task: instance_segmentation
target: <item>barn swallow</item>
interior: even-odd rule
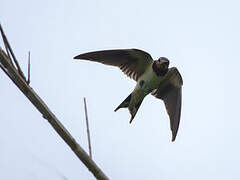
[[[151,93],[154,96],[164,101],[165,106],[170,119],[170,125],[172,133],[172,141],[174,141],[176,137],[179,126],[181,112],[182,90],[183,81],[181,76],[179,72],[176,67],[169,68],[169,61],[166,57],[161,57],[157,60],[153,60],[150,54],[144,51],[137,49],[117,49],[113,50],[107,50],[90,52],[78,55],[73,59],[79,59],[92,61],[119,67],[125,74],[136,81],[137,83],[133,91],[115,110],[116,111],[121,108],[128,108],[131,115],[130,124],[135,116],[145,96]]]

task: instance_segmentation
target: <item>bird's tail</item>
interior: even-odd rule
[[[114,109],[115,113],[118,109],[123,108],[128,108],[131,115],[130,123],[131,123],[135,116],[143,100],[143,98],[140,98],[142,99],[138,101],[138,103],[131,104],[131,107],[130,104],[132,96],[132,92],[115,110]]]
[[[114,111],[116,112],[118,109],[123,108],[127,108],[129,105],[131,100],[132,94],[131,94],[117,107]]]

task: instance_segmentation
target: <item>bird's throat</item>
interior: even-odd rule
[[[168,69],[164,69],[158,68],[155,62],[154,62],[152,66],[152,68],[154,72],[157,76],[164,76],[168,71]]]

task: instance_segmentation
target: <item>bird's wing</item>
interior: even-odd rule
[[[170,68],[164,79],[159,86],[157,90],[156,88],[152,93],[152,95],[164,101],[170,120],[170,124],[172,133],[172,141],[174,141],[176,137],[179,126],[181,113],[182,93],[182,89],[183,81],[181,76],[177,68],[173,67],[174,68]]]
[[[153,61],[152,57],[148,53],[138,49],[118,49],[114,50],[107,50],[84,53],[77,56],[73,58],[75,59],[90,60],[90,61],[99,62],[108,65],[116,66],[120,68],[126,75],[133,79],[137,81],[140,76],[144,73],[146,69]]]

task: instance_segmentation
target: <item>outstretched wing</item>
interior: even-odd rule
[[[181,76],[177,68],[173,67],[174,68],[170,68],[164,79],[157,89],[155,89],[152,93],[152,95],[164,101],[170,120],[170,124],[172,133],[172,141],[174,141],[176,137],[178,131],[180,120],[181,113],[182,93],[182,89],[183,81]]]
[[[117,49],[115,50],[107,50],[91,52],[86,53],[78,55],[79,56],[74,57],[74,59],[80,59],[103,63],[103,64],[115,66],[119,67],[126,75],[133,79],[137,81],[140,76],[144,73],[146,69],[153,61],[152,57],[148,53],[138,49]]]

